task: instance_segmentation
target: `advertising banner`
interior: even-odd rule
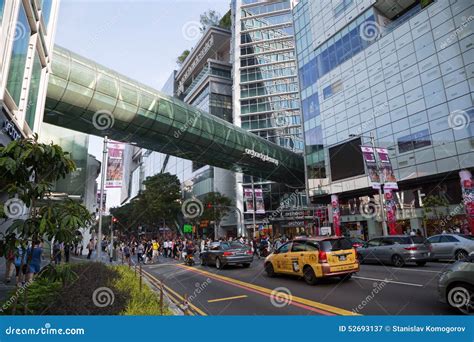
[[[106,188],[119,188],[122,186],[123,174],[123,158],[124,144],[120,143],[109,143],[108,148],[107,174],[106,179]]]
[[[97,202],[96,200],[98,210],[101,210],[104,214],[106,211],[106,205],[107,193],[104,189],[102,205],[100,203],[100,191],[97,192]]]
[[[265,208],[264,204],[263,193],[262,189],[255,189],[255,199],[256,213],[260,214],[264,214],[265,212]]]
[[[246,207],[246,213],[252,213],[254,212],[253,201],[253,193],[252,189],[244,189],[244,196]]]
[[[336,195],[331,195],[332,216],[333,220],[334,234],[337,236],[341,236],[340,225],[340,211],[339,207],[338,196]]]
[[[389,158],[388,151],[387,149],[383,148],[376,148],[380,162],[380,169],[383,175],[384,183],[384,188],[387,189],[391,189],[395,190],[398,189],[397,181],[394,175],[393,169]]]
[[[361,148],[364,160],[367,170],[372,186],[372,188],[377,189],[381,188],[380,187],[380,179],[379,174],[377,170],[377,165],[376,160],[375,153],[373,148],[368,146],[361,146]]]
[[[474,183],[471,172],[467,170],[463,170],[459,172],[461,184],[463,202],[466,215],[469,226],[470,233],[474,235]]]
[[[386,211],[387,220],[387,224],[389,228],[389,234],[391,235],[395,235],[397,234],[396,223],[397,219],[396,218],[396,203],[392,190],[390,189],[385,188],[384,190],[384,194]]]

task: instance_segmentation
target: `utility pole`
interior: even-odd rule
[[[381,210],[382,226],[383,234],[384,236],[388,235],[387,225],[385,217],[385,204],[383,192],[382,190],[384,186],[383,172],[381,172],[379,159],[375,144],[375,138],[372,132],[370,132],[370,137],[371,143],[374,153],[375,160],[378,174],[380,179],[380,185],[378,190],[379,194],[379,198],[381,206]]]
[[[256,236],[256,209],[255,204],[256,206],[255,200],[254,183],[254,179],[252,175],[251,178],[251,184],[252,194],[253,212],[253,235],[252,239],[254,239]]]
[[[104,197],[104,191],[106,175],[107,159],[107,137],[105,135],[103,145],[103,152],[101,170],[100,198],[99,219],[98,235],[97,248],[97,258],[100,263],[102,260],[102,217],[103,215],[102,208]]]

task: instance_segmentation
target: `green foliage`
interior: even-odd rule
[[[2,188],[0,192],[6,191],[10,197],[14,196],[23,202],[26,207],[31,208],[28,219],[19,218],[15,220],[7,231],[12,237],[16,232],[21,240],[45,238],[56,239],[62,242],[73,242],[76,238],[76,230],[86,226],[92,222],[92,217],[85,207],[75,201],[69,200],[61,202],[51,200],[49,196],[55,182],[75,170],[75,165],[69,153],[62,150],[60,145],[39,143],[37,135],[32,138],[13,141],[5,147],[0,147],[0,173],[2,177]],[[0,214],[5,215],[4,208]]]
[[[231,11],[230,10],[220,19],[219,26],[220,27],[229,30],[231,29],[232,23],[231,15]]]
[[[224,195],[218,192],[208,192],[202,200],[204,207],[204,211],[201,219],[209,220],[210,221],[215,221],[217,227],[218,227],[223,218],[228,214],[231,209],[232,204],[232,200]],[[208,204],[212,204],[212,208],[208,208]]]
[[[120,291],[129,294],[131,298],[129,300],[126,307],[122,313],[124,315],[160,315],[160,304],[157,296],[143,281],[142,286],[142,290],[140,291],[139,279],[135,275],[134,271],[125,266],[117,266],[113,268],[119,273],[119,277],[114,281],[113,286]],[[163,315],[173,315],[165,304],[164,306]]]
[[[182,65],[189,54],[190,54],[190,50],[187,49],[183,51],[180,56],[177,57],[176,63],[180,66]]]
[[[220,15],[217,11],[213,10],[208,10],[200,15],[200,21],[201,25],[200,30],[203,34],[210,26],[219,26],[220,20]]]

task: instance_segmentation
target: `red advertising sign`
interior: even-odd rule
[[[469,226],[470,233],[474,235],[474,183],[471,172],[467,170],[463,170],[459,172],[461,185],[463,201],[464,206],[467,219]]]
[[[332,213],[333,222],[334,232],[336,236],[341,236],[340,221],[340,211],[339,207],[338,196],[336,195],[331,195],[331,199]]]
[[[384,191],[385,204],[386,210],[387,222],[389,229],[389,234],[391,235],[395,235],[397,234],[396,223],[397,219],[396,218],[396,203],[392,190],[390,189],[385,188]]]
[[[373,148],[368,146],[361,146],[361,148],[363,156],[369,177],[370,180],[372,185],[372,188],[377,189],[381,188],[380,187],[380,179],[379,174],[377,169],[377,165],[375,156],[375,152]]]

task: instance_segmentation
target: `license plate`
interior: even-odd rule
[[[346,256],[344,255],[340,255],[339,258],[340,261],[345,261],[346,260]]]

